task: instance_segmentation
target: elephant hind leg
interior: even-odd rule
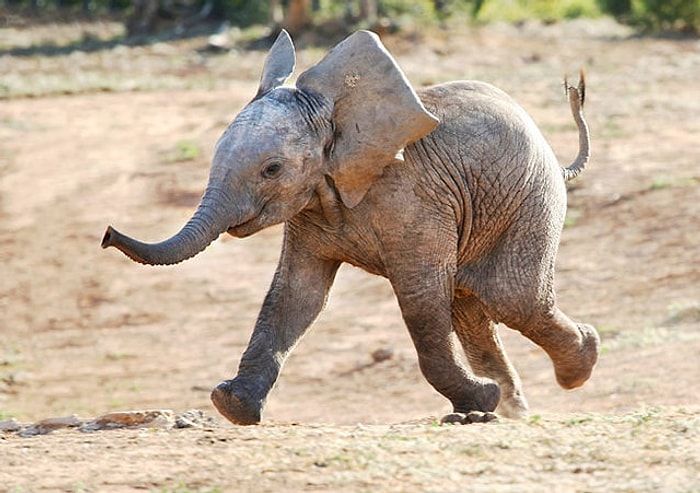
[[[598,359],[600,351],[600,338],[595,328],[591,325],[580,323],[575,323],[555,306],[551,313],[532,321],[519,329],[523,334],[544,349],[550,357],[554,365],[555,375],[560,386],[566,389],[573,389],[581,386],[589,379]]]
[[[501,322],[518,331],[545,350],[553,363],[557,381],[562,388],[571,389],[581,386],[588,380],[598,359],[600,348],[600,340],[595,328],[589,325],[574,322],[556,307],[553,285],[556,245],[552,243],[531,241],[527,243],[518,242],[510,238],[504,238],[503,247],[493,254],[485,265],[486,270],[466,270],[462,273],[467,281],[465,285],[476,286],[475,292],[483,306],[486,314],[491,320]]]
[[[575,323],[554,305],[540,302],[536,299],[530,298],[524,298],[519,309],[510,313],[504,310],[503,304],[498,308],[500,315],[498,319],[513,329],[517,330],[543,349],[548,355],[552,361],[558,384],[565,389],[572,389],[581,386],[588,380],[597,362],[600,351],[600,338],[595,328],[590,325],[581,323]],[[523,313],[528,313],[528,317],[522,317]],[[529,313],[524,309],[529,306]]]
[[[477,376],[486,377],[494,380],[499,384],[501,391],[501,398],[495,412],[508,418],[517,419],[526,417],[528,413],[528,405],[523,392],[521,382],[516,370],[508,359],[494,323],[486,315],[482,306],[474,296],[463,298],[455,298],[452,307],[452,319],[453,327],[464,350],[471,368]]]

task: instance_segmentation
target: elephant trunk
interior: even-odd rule
[[[229,213],[231,201],[225,199],[225,191],[213,188],[208,188],[201,201],[198,208],[191,218],[179,232],[170,238],[161,242],[149,244],[131,238],[108,226],[101,243],[102,248],[115,247],[136,262],[149,265],[170,265],[179,263],[196,255],[202,251],[232,225],[237,223],[238,219]]]

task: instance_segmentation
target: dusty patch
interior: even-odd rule
[[[254,427],[207,426],[202,428],[122,430],[87,433],[65,431],[34,439],[8,439],[2,446],[10,458],[0,473],[0,482],[18,491],[113,491],[136,490],[169,491],[298,491],[461,491],[466,487],[473,492],[610,491],[694,491],[699,485],[697,476],[700,460],[697,443],[700,438],[700,411],[646,410],[642,412],[615,416],[571,414],[549,416],[524,422],[497,422],[484,425],[435,425],[433,420],[389,425],[290,425],[270,424]]]

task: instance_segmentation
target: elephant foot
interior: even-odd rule
[[[529,406],[524,396],[521,391],[515,391],[505,395],[503,395],[495,411],[499,415],[511,419],[518,419],[527,418],[529,411]]]
[[[451,399],[453,404],[454,413],[470,413],[474,412],[489,413],[495,410],[501,397],[501,391],[499,385],[493,381],[486,380],[470,388],[468,394],[464,395],[457,399]]]
[[[211,393],[211,399],[218,412],[233,423],[239,425],[252,425],[259,424],[261,420],[262,408],[262,401],[253,401],[245,397],[246,392],[238,386],[234,380],[227,380],[217,385]]]
[[[442,418],[440,422],[442,424],[462,424],[485,423],[497,420],[497,415],[491,412],[472,411],[467,413],[455,412],[447,415]]]
[[[573,389],[581,386],[588,380],[597,362],[600,351],[600,339],[598,334],[594,327],[586,324],[577,324],[578,329],[581,334],[582,339],[579,347],[575,354],[559,359],[555,364],[555,372],[558,384],[565,389]]]

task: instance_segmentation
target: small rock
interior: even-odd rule
[[[215,419],[211,417],[207,417],[204,412],[204,411],[196,409],[191,409],[179,414],[175,416],[175,428],[201,428],[208,425],[210,426],[215,424]]]
[[[21,436],[31,436],[48,434],[59,429],[72,428],[76,428],[81,426],[86,422],[75,415],[70,415],[72,416],[62,417],[48,418],[35,423],[24,429],[20,433]]]
[[[139,428],[143,427],[168,429],[174,427],[175,419],[173,411],[169,410],[144,410],[142,411],[114,412],[103,415],[87,423],[82,429],[84,431],[92,431],[125,428]]]
[[[18,431],[22,429],[22,425],[14,418],[10,418],[2,421],[0,421],[0,431],[5,432],[14,432]]]
[[[371,354],[374,363],[379,363],[391,359],[393,356],[394,352],[393,348],[389,347],[384,347],[375,350]]]

